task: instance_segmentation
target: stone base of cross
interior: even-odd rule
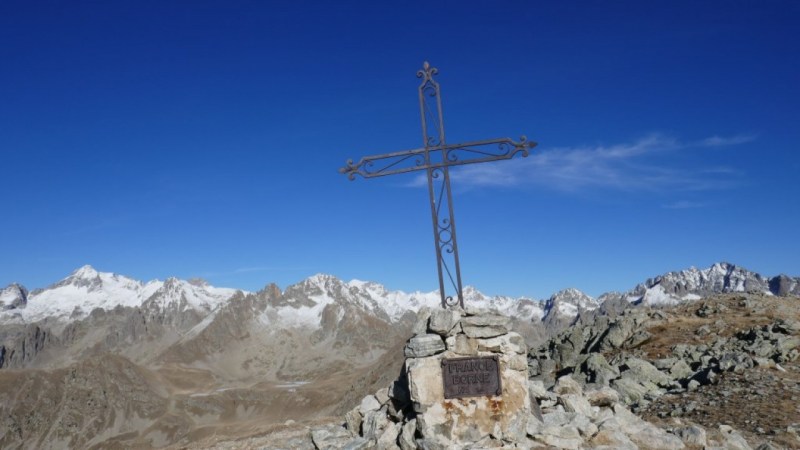
[[[464,307],[452,195],[450,184],[449,168],[454,166],[510,159],[517,154],[527,157],[529,150],[537,145],[523,136],[517,141],[507,138],[503,138],[469,142],[458,144],[446,144],[440,90],[440,85],[432,78],[439,72],[426,61],[416,77],[423,79],[418,89],[424,147],[414,149],[364,157],[356,163],[349,159],[339,171],[353,181],[357,175],[369,178],[426,170],[437,263],[440,295],[443,307],[454,306]],[[447,296],[445,279],[452,287],[455,294]]]

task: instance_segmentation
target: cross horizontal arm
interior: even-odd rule
[[[508,138],[502,138],[455,144],[432,146],[365,157],[355,164],[352,160],[348,160],[345,167],[340,168],[339,172],[348,176],[349,180],[354,180],[357,174],[365,178],[370,178],[435,168],[509,159],[513,158],[517,153],[521,153],[523,157],[527,157],[530,149],[536,146],[537,142],[529,141],[523,135],[518,142]],[[429,156],[426,162],[426,151]]]

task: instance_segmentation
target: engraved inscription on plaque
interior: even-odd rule
[[[441,363],[444,389],[444,395],[445,399],[478,396],[493,396],[502,394],[498,356],[490,356],[488,357],[475,357],[443,359]]]

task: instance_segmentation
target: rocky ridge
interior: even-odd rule
[[[800,412],[796,402],[783,403],[786,397],[800,399],[800,315],[796,298],[783,298],[754,293],[722,295],[665,309],[629,308],[616,317],[601,316],[588,323],[574,326],[529,352],[529,371],[533,381],[551,389],[561,377],[568,376],[586,389],[611,389],[620,402],[643,416],[662,421],[666,427],[689,420],[716,429],[721,425],[735,425],[751,442],[790,447],[800,446],[796,433]],[[756,417],[741,413],[763,402],[764,413]],[[551,396],[542,406],[554,407],[558,400]],[[729,409],[733,404],[745,409]],[[738,400],[743,393],[747,401]]]

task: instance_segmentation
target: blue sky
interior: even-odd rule
[[[800,125],[800,5],[796,2],[405,2],[391,6],[376,2],[9,2],[0,4],[0,199],[5,210],[0,226],[0,285],[18,281],[30,288],[44,287],[84,264],[142,279],[201,276],[216,285],[256,290],[273,281],[284,287],[317,272],[381,282],[391,289],[434,290],[437,286],[427,193],[414,174],[350,182],[336,171],[347,159],[420,146],[416,72],[427,59],[438,68],[449,142],[525,135],[540,144],[529,158],[461,168],[452,174],[464,282],[487,293],[544,297],[562,288],[576,287],[593,295],[626,288],[665,271],[728,261],[768,275],[800,273],[798,189]]]

